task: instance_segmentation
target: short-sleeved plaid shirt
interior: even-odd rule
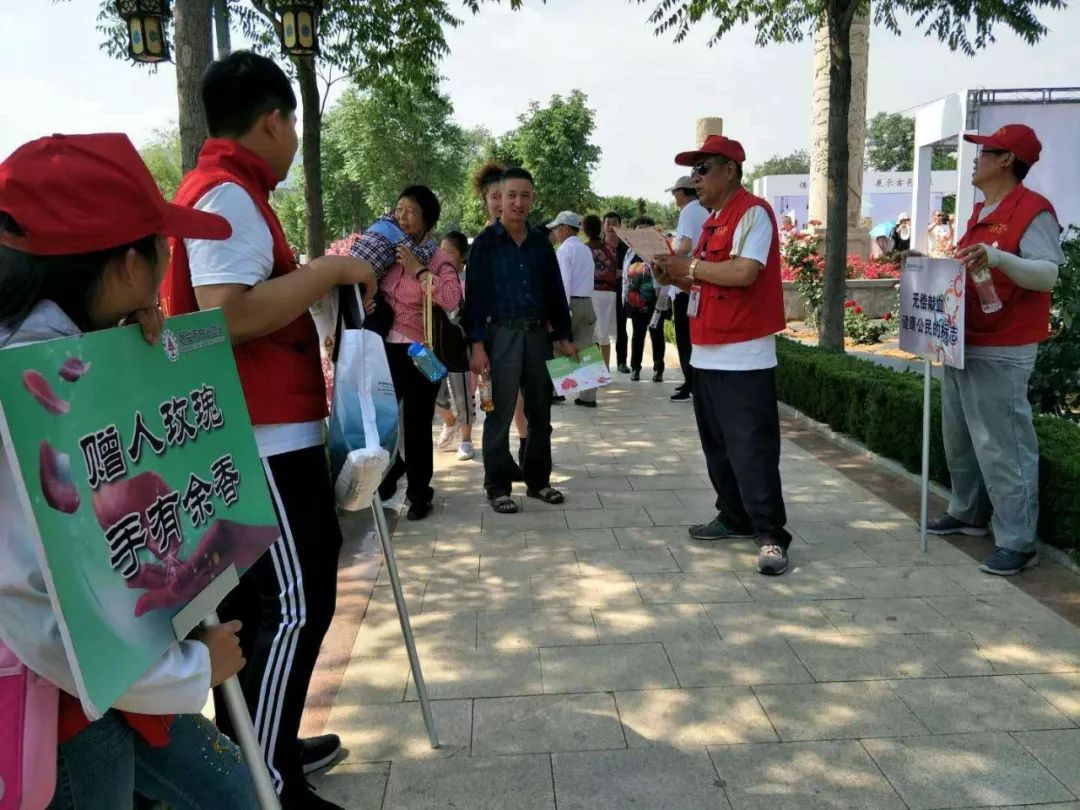
[[[374,225],[354,240],[350,252],[352,256],[362,259],[371,264],[376,273],[377,278],[381,281],[392,266],[397,263],[396,249],[397,243],[391,242],[388,238],[374,230]],[[420,242],[406,235],[404,240],[420,261],[426,264],[431,260],[437,247],[433,240]],[[378,221],[395,223],[392,215],[385,215]]]

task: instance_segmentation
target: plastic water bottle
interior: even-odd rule
[[[983,312],[988,314],[1001,310],[1003,305],[994,285],[991,272],[988,266],[972,272],[971,274],[980,303]],[[998,248],[998,243],[994,242],[993,247]]]
[[[486,373],[479,376],[477,386],[481,410],[488,413],[494,411],[494,406],[491,379]]]
[[[445,366],[427,347],[420,343],[414,342],[409,345],[407,353],[418,370],[433,383],[437,383],[447,376],[448,371]]]
[[[972,273],[972,277],[983,313],[992,313],[1000,310],[1003,305],[996,291],[989,268],[983,268]]]
[[[655,308],[649,324],[649,329],[656,329],[664,315],[662,314],[670,309],[670,295],[665,287],[659,292]]]

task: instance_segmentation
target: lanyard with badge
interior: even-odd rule
[[[745,222],[740,222],[741,234],[738,245],[730,252],[730,257],[741,256],[745,248],[745,244],[754,225],[756,216],[756,206],[748,211],[744,218]],[[695,318],[699,314],[702,286],[698,283],[693,283],[689,293],[687,312],[688,318]],[[700,259],[691,260],[689,271],[689,278],[691,282],[695,282],[695,272]]]

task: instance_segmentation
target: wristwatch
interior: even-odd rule
[[[695,274],[697,266],[700,260],[696,258],[691,261],[689,266],[688,275],[689,278],[692,282],[696,280],[695,278]]]

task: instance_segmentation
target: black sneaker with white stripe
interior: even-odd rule
[[[298,743],[304,775],[309,775],[325,769],[334,763],[342,750],[340,738],[332,733],[319,736],[299,739]]]

